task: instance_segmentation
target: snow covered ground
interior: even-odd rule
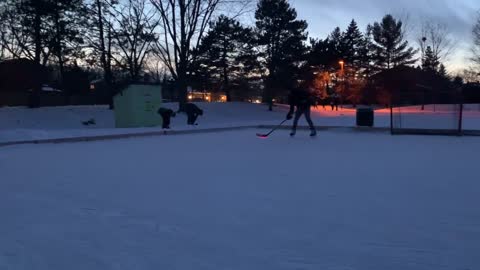
[[[88,136],[146,132],[151,131],[160,131],[160,128],[115,129],[113,112],[109,110],[104,106],[74,106],[70,107],[49,107],[37,109],[29,109],[17,107],[13,108],[0,108],[0,142],[47,139]],[[200,107],[205,110],[205,116],[199,118],[199,126],[195,127],[186,126],[186,115],[181,115],[173,119],[172,128],[176,130],[247,126],[257,126],[263,124],[271,125],[279,123],[286,115],[288,109],[285,105],[276,107],[274,112],[268,112],[265,105],[243,103],[199,103]],[[432,106],[427,106],[426,111],[420,111],[418,107],[407,112],[406,123],[412,123],[413,118],[413,126],[445,128],[445,123],[450,123],[449,127],[456,126],[450,114],[438,111],[442,108],[437,105],[435,113]],[[319,107],[312,112],[315,124],[319,126],[333,126],[348,127],[355,126],[355,109],[342,109],[337,112]],[[468,105],[465,113],[464,128],[480,130],[480,105]],[[375,117],[375,127],[388,127],[390,123],[390,110],[377,110]],[[92,118],[96,120],[96,126],[85,126],[81,123]],[[171,108],[176,108],[177,104],[168,104]],[[301,124],[306,124],[302,118]]]
[[[467,270],[480,269],[480,213],[479,208],[478,153],[471,150],[480,148],[480,139],[473,137],[391,136],[379,133],[357,133],[344,131],[322,132],[314,139],[309,138],[307,132],[300,132],[296,138],[288,138],[288,131],[280,131],[268,139],[259,139],[254,135],[258,129],[224,133],[172,136],[87,143],[11,146],[0,149],[0,269],[17,270],[96,269],[141,269],[318,270]]]
[[[0,108],[0,142],[23,140],[46,139],[98,135],[133,133],[153,131],[160,131],[162,128],[147,128],[115,129],[114,114],[105,106],[74,106],[70,107],[47,107],[33,110],[19,107],[13,108]],[[275,112],[267,112],[266,106],[244,103],[204,103],[198,105],[205,111],[205,115],[198,120],[199,126],[193,127],[187,125],[186,115],[180,114],[172,120],[172,128],[176,130],[182,130],[208,128],[245,126],[276,123],[285,117],[287,108],[277,107]],[[85,126],[81,123],[92,118],[96,120],[96,126]],[[177,104],[166,104],[175,109]]]

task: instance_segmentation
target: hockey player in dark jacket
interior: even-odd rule
[[[164,108],[159,108],[158,113],[159,114],[161,115],[162,119],[162,128],[165,129],[170,129],[170,127],[171,117],[175,117],[176,115],[174,111],[170,109]]]
[[[296,89],[292,90],[289,96],[289,101],[290,109],[287,115],[288,120],[292,119],[295,111],[294,123],[290,135],[295,136],[298,123],[301,116],[304,115],[309,125],[311,132],[310,136],[316,136],[316,130],[310,116],[311,112],[311,107],[313,104],[313,97],[308,90],[302,89]]]
[[[199,115],[203,115],[203,109],[202,111],[199,107],[192,103],[188,103],[184,105],[185,111],[187,115],[187,124],[190,125],[196,125],[196,121]]]

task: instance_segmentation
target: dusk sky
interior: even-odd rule
[[[414,39],[419,31],[420,23],[423,19],[429,19],[447,24],[457,42],[456,53],[450,57],[451,61],[448,65],[451,71],[458,69],[464,65],[468,58],[469,44],[472,40],[471,31],[475,20],[476,14],[480,9],[480,0],[396,0],[392,1],[388,0],[290,0],[291,5],[296,8],[300,19],[305,19],[309,24],[308,30],[311,37],[325,38],[336,26],[340,26],[344,30],[353,17],[358,22],[362,32],[368,23],[372,23],[380,20],[387,12],[400,17],[409,17],[409,38]],[[417,46],[417,43],[411,44]]]

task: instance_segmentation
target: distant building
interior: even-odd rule
[[[41,85],[49,83],[50,78],[50,74],[47,68],[28,59],[13,59],[11,60],[7,60],[0,62],[0,92],[26,92],[32,89],[38,89]]]
[[[225,93],[220,93],[206,92],[208,91],[203,92],[191,90],[191,88],[189,88],[188,94],[187,99],[188,97],[188,101],[195,102],[225,102],[227,101],[227,97]]]

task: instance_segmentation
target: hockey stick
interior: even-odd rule
[[[286,120],[283,120],[280,124],[273,128],[270,132],[266,134],[262,134],[258,133],[256,135],[261,138],[266,138],[270,136],[273,132],[279,128],[287,121],[288,121],[288,119],[284,119]]]

